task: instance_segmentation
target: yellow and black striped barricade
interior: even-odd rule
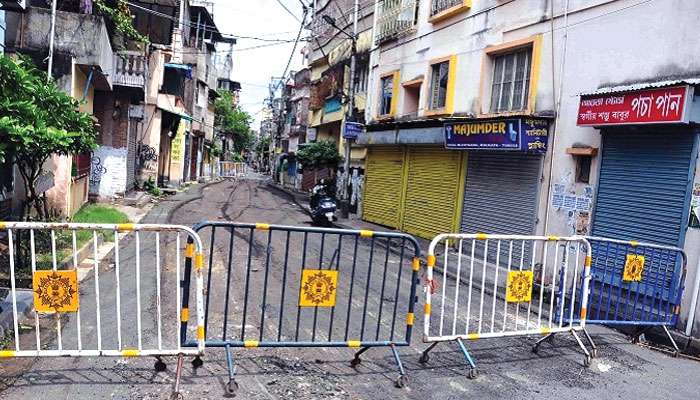
[[[0,357],[156,357],[156,370],[165,371],[164,356],[178,356],[173,395],[177,399],[184,356],[201,356],[204,351],[203,329],[204,315],[202,263],[196,263],[192,279],[196,285],[191,294],[197,303],[192,318],[180,309],[181,283],[185,272],[191,275],[193,260],[201,259],[201,240],[193,230],[185,226],[161,225],[0,222],[0,270],[3,274],[0,285],[9,285],[12,302],[13,326],[10,335],[12,342],[7,350],[0,350]],[[194,346],[182,347],[179,338],[180,321],[188,320],[199,333],[193,341]],[[33,299],[34,308],[27,313],[21,310],[22,299]]]
[[[571,333],[585,355],[585,364],[590,366],[591,356],[577,333],[585,328],[587,297],[577,292],[578,287],[588,288],[591,249],[584,237],[557,237],[473,234],[444,234],[436,237],[429,245],[424,320],[424,342],[431,344],[421,355],[421,363],[429,362],[429,353],[439,342],[456,342],[470,367],[468,376],[474,379],[477,375],[476,363],[464,342],[485,339],[526,336],[542,336],[533,349],[535,351],[543,340],[557,333]],[[573,308],[568,304],[581,304],[575,317],[571,315],[569,323],[558,317],[565,312],[573,313]]]
[[[420,252],[417,241],[408,234],[223,222],[203,222],[194,228],[204,238],[205,256],[208,267],[205,282],[205,327],[207,347],[225,347],[230,379],[224,389],[231,395],[237,390],[232,348],[286,347],[345,347],[358,349],[351,365],[356,366],[360,363],[360,355],[372,347],[390,347],[401,375],[395,383],[401,388],[407,381],[397,347],[409,346],[413,327]],[[197,341],[189,339],[187,329],[183,326],[184,346],[197,346]]]
[[[592,247],[592,260],[587,323],[614,326],[634,326],[633,341],[637,342],[642,334],[655,327],[662,328],[673,347],[674,355],[678,355],[679,349],[668,329],[676,326],[680,312],[687,268],[687,257],[684,251],[678,247],[597,237],[587,238]],[[595,344],[588,333],[584,330],[595,355],[597,350]],[[582,305],[576,304],[577,310]]]

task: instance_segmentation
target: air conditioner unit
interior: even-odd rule
[[[27,0],[0,0],[1,9],[3,10],[12,11],[22,11],[26,10],[27,6]]]

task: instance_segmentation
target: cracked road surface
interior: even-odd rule
[[[561,334],[550,344],[544,344],[537,355],[530,351],[534,338],[493,339],[467,343],[476,359],[481,375],[475,380],[467,379],[465,362],[455,344],[441,344],[432,352],[429,364],[421,365],[417,360],[426,345],[422,343],[422,317],[417,315],[411,346],[398,348],[409,378],[407,388],[394,388],[397,371],[393,355],[388,348],[373,348],[363,355],[363,363],[353,369],[349,364],[355,349],[339,348],[299,348],[233,349],[240,389],[237,397],[245,399],[422,399],[441,400],[477,397],[483,399],[579,399],[598,398],[697,399],[697,390],[692,383],[700,380],[700,369],[695,361],[671,358],[665,354],[630,344],[622,334],[602,328],[593,328],[592,333],[599,344],[599,356],[590,368],[583,367],[581,351],[571,337]],[[162,373],[154,372],[152,358],[68,358],[54,359],[44,358],[26,366],[13,359],[0,360],[0,375],[7,389],[0,395],[1,399],[167,399],[174,376],[174,358],[167,358],[168,370]],[[192,188],[184,200],[171,199],[157,206],[144,222],[165,222],[165,215],[172,211],[167,222],[191,226],[203,220],[249,222],[309,226],[309,218],[289,196],[268,186],[264,178],[253,176],[239,182],[227,181]],[[238,300],[231,302],[229,326],[237,333],[246,326],[246,340],[258,335],[262,329],[267,335],[294,336],[299,287],[290,286],[283,308],[283,330],[278,332],[280,293],[270,294],[265,303],[266,319],[261,318],[259,305],[265,273],[266,232],[255,232],[252,261],[250,293],[249,318],[242,324],[242,303]],[[204,366],[195,372],[189,362],[185,364],[182,392],[186,399],[216,399],[224,397],[223,385],[228,381],[225,349],[209,348],[204,359]],[[209,337],[222,334],[226,260],[230,246],[229,237],[218,231],[214,241],[206,230],[202,235],[206,247],[213,243],[214,255],[210,293]],[[371,286],[367,325],[367,339],[374,339],[378,325],[381,335],[390,333],[393,294],[383,296],[384,316],[379,318],[376,307],[382,290],[381,286]],[[235,234],[233,277],[229,284],[232,294],[245,290],[246,230]],[[328,239],[322,256],[305,261],[316,266],[347,265],[353,258],[350,243],[339,244]],[[273,253],[267,282],[277,283],[285,278],[282,272],[283,237],[270,241]],[[168,278],[165,274],[162,290],[164,294],[163,313],[174,313],[171,304],[175,295],[175,279]],[[313,312],[304,309],[299,335],[307,341],[313,333]],[[143,285],[141,295],[150,304],[144,307],[144,315],[154,315],[154,288]],[[361,243],[356,257],[360,266],[369,258],[369,248]],[[304,245],[292,238],[291,259],[299,259]],[[153,342],[156,331],[144,318],[144,340]],[[103,293],[114,290],[108,274],[100,270]],[[309,254],[320,254],[321,242],[308,238]],[[74,337],[72,320],[64,324],[63,337],[67,341]],[[163,337],[176,335],[176,324],[164,323]],[[320,327],[331,321],[324,311],[319,311],[317,321]],[[106,316],[102,323],[103,330],[114,329],[114,319]],[[343,340],[343,322],[333,327],[333,334]],[[357,313],[350,322],[351,335],[361,322]],[[136,324],[133,312],[121,322],[126,327]],[[154,279],[153,270],[142,266],[143,279]],[[132,270],[122,270],[122,280],[136,279]],[[142,251],[150,258],[155,249],[144,244]],[[422,310],[423,295],[419,289],[416,310]],[[361,286],[366,282],[366,272],[357,275]],[[289,282],[298,282],[299,277],[290,271]],[[398,313],[397,320],[405,323],[405,310]],[[388,265],[399,264],[392,254]],[[339,290],[338,303],[347,302]],[[133,343],[134,338],[127,336],[123,340]],[[376,252],[383,258],[386,253],[380,249]],[[327,327],[318,334],[329,335]],[[123,307],[132,307],[133,303],[127,301]],[[336,246],[341,247],[340,255],[335,253]],[[91,278],[80,285],[91,285]],[[398,307],[406,306],[400,299]]]

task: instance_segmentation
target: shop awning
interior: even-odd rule
[[[642,82],[633,84],[608,86],[602,87],[595,90],[579,93],[579,96],[586,96],[604,94],[639,91],[640,90],[655,88],[660,88],[679,85],[700,85],[700,77],[696,78],[692,78],[675,80],[670,80],[647,82]]]
[[[162,110],[170,113],[180,117],[185,120],[192,122],[193,118],[187,114],[185,108],[178,105],[178,99],[173,95],[159,94],[157,101],[157,107]]]
[[[164,66],[166,68],[175,69],[183,73],[188,79],[192,79],[192,66],[186,64],[172,63],[165,63]]]

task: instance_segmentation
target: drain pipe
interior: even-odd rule
[[[554,26],[554,0],[550,0],[550,32],[552,48],[551,50],[552,72],[552,91],[553,103],[555,110],[555,119],[552,128],[552,132],[550,144],[551,153],[549,165],[549,178],[547,184],[547,192],[545,212],[544,234],[548,234],[549,228],[550,200],[554,171],[553,169],[556,146],[556,142],[558,123],[560,116],[561,100],[563,92],[563,76],[566,59],[567,46],[568,40],[568,17],[570,0],[566,0],[564,12],[564,34],[562,50],[562,58],[559,67],[559,86],[557,94],[554,72],[555,67],[554,48],[555,27]]]

